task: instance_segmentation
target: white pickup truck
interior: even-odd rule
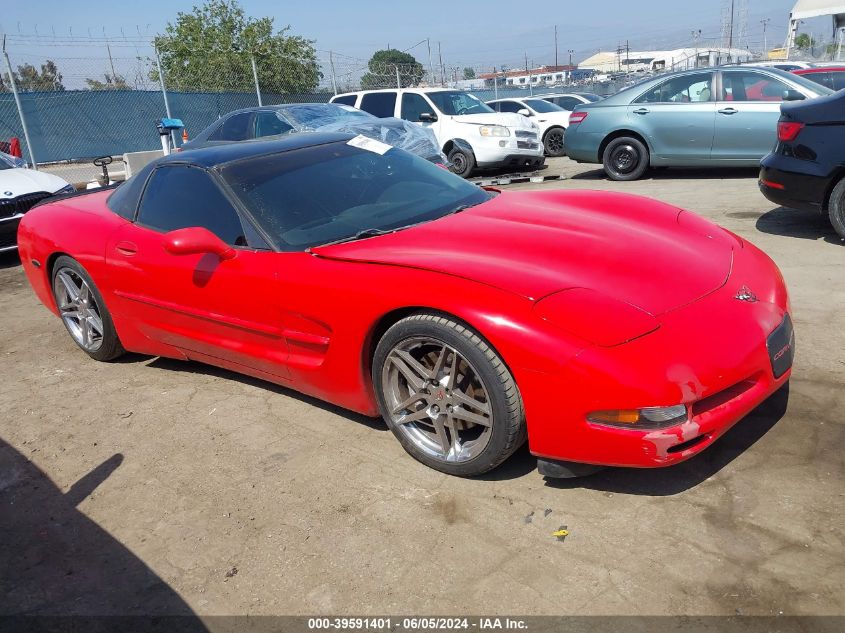
[[[540,138],[538,126],[527,118],[518,114],[496,112],[472,94],[458,90],[417,88],[349,92],[335,96],[329,101],[352,106],[379,117],[398,117],[430,128],[449,160],[451,171],[466,178],[477,168],[536,169],[544,164],[544,148]]]

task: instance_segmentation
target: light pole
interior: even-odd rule
[[[572,58],[575,51],[572,49],[568,49],[569,59],[569,67],[567,76],[568,78],[568,83],[571,84],[572,82]]]

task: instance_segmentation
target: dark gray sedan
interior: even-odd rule
[[[744,66],[726,66],[667,74],[639,83],[599,102],[578,106],[571,115],[565,138],[565,154],[578,162],[602,164],[607,175],[614,180],[633,180],[642,176],[649,167],[666,166],[708,167],[713,166],[755,166],[775,145],[777,122],[782,101],[806,99],[832,93],[829,89],[792,74],[771,68]]]

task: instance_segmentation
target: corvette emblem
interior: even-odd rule
[[[752,303],[758,301],[757,297],[747,286],[743,285],[737,292],[734,298],[738,300]]]
[[[443,400],[445,396],[445,394],[443,390],[441,389],[436,392],[435,396],[437,400]]]

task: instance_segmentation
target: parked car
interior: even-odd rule
[[[809,101],[782,104],[782,113],[777,126],[778,141],[773,151],[762,160],[759,181],[760,190],[766,198],[785,207],[810,210],[821,213],[827,213],[836,232],[845,240],[845,90],[832,95]]]
[[[500,464],[527,439],[544,475],[565,476],[588,473],[599,465],[665,467],[697,455],[789,379],[794,345],[786,288],[775,263],[753,245],[694,214],[647,198],[600,191],[501,192],[480,188],[412,154],[345,134],[294,134],[275,141],[228,144],[160,158],[111,192],[99,191],[38,206],[25,216],[20,229],[21,261],[38,298],[61,319],[74,342],[92,358],[107,362],[127,351],[209,363],[277,383],[368,416],[382,415],[402,446],[420,462],[451,475],[476,476]]]
[[[544,149],[539,134],[538,126],[526,118],[515,114],[497,113],[474,95],[462,91],[442,89],[391,89],[347,93],[334,96],[330,102],[353,106],[379,117],[395,116],[432,129],[443,152],[448,158],[453,172],[463,177],[469,177],[476,168],[489,168],[536,169],[544,164]]]
[[[784,60],[780,61],[767,61],[747,62],[740,65],[744,67],[757,67],[772,68],[788,72],[791,72],[797,69],[803,69],[810,68],[814,66],[813,62],[799,61],[789,61]]]
[[[21,219],[35,204],[53,195],[73,192],[74,188],[60,177],[48,173],[27,168],[25,163],[22,159],[0,152],[0,253],[17,250],[17,230]]]
[[[571,115],[565,141],[566,155],[579,162],[602,164],[606,174],[613,180],[634,180],[641,177],[649,167],[668,166],[708,167],[723,166],[758,166],[761,158],[770,151],[776,140],[776,125],[782,101],[813,98],[830,93],[829,89],[798,76],[772,68],[745,66],[726,66],[674,73],[643,82],[596,103],[579,106]]]
[[[429,161],[446,165],[446,159],[440,150],[436,139],[431,131],[395,118],[380,119],[360,110],[340,104],[299,103],[281,105],[253,107],[230,112],[213,123],[181,147],[182,151],[235,142],[277,137],[296,132],[319,131],[335,131],[359,134],[406,150],[419,155]]]
[[[594,93],[586,92],[574,92],[572,93],[551,94],[545,95],[538,95],[536,98],[542,99],[559,106],[565,110],[572,111],[578,106],[599,101],[603,99],[603,97]]]
[[[828,88],[834,91],[845,89],[845,66],[825,66],[823,67],[804,68],[791,71],[795,74],[803,77]]]
[[[487,105],[497,112],[506,112],[515,113],[529,117],[537,124],[546,155],[556,157],[564,154],[564,136],[565,130],[568,125],[569,112],[554,104],[538,98],[512,98],[488,101]]]

